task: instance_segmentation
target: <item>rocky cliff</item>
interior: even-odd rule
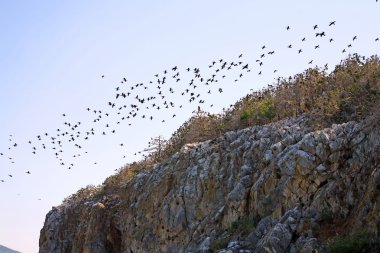
[[[328,243],[338,234],[343,235],[365,230],[366,235],[376,238],[380,231],[380,128],[377,121],[349,122],[318,130],[314,129],[305,115],[292,119],[288,119],[262,126],[257,126],[226,133],[215,139],[200,143],[188,144],[169,159],[151,168],[147,168],[115,190],[109,191],[103,190],[97,194],[53,208],[48,214],[40,235],[40,253],[114,253],[161,252],[326,252]]]

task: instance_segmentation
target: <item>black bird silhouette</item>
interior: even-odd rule
[[[320,33],[316,33],[316,37],[320,36],[321,37],[326,36],[325,33],[326,32],[322,32]]]
[[[289,30],[290,28],[290,26],[286,26],[288,27],[285,29]]]
[[[103,75],[100,77],[104,78],[104,75]]]
[[[329,26],[335,25],[336,21],[331,21],[333,22],[330,22]]]
[[[357,36],[354,36],[353,39],[353,41],[357,39]]]
[[[313,30],[314,28],[314,30],[318,28],[318,25],[314,25]]]
[[[27,174],[31,174],[31,172],[29,171],[26,172]]]

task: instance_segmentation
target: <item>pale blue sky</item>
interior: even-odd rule
[[[167,137],[189,117],[197,104],[188,104],[182,101],[179,90],[187,85],[185,76],[180,84],[171,83],[178,91],[171,95],[176,104],[184,103],[183,111],[177,108],[165,113],[154,113],[156,120],[152,122],[140,118],[130,127],[126,124],[118,126],[116,136],[100,136],[83,143],[83,148],[89,152],[78,159],[71,158],[77,150],[67,144],[63,149],[65,157],[76,164],[70,171],[58,163],[51,151],[32,153],[28,140],[37,141],[36,136],[46,132],[54,134],[57,128],[62,128],[64,121],[81,121],[84,128],[93,126],[91,122],[92,116],[84,109],[88,107],[108,111],[107,102],[113,99],[115,88],[124,76],[132,83],[149,82],[155,74],[176,65],[183,70],[188,67],[198,67],[207,74],[210,62],[222,58],[229,61],[236,61],[239,54],[244,53],[243,60],[251,65],[253,70],[237,83],[233,81],[239,73],[233,71],[218,85],[224,89],[224,93],[205,96],[206,103],[202,107],[206,110],[220,111],[253,89],[261,88],[278,76],[287,76],[295,74],[310,66],[308,62],[313,59],[315,64],[333,66],[346,56],[341,51],[345,48],[352,53],[357,52],[367,56],[379,53],[380,43],[375,43],[375,38],[380,36],[380,4],[372,0],[356,1],[352,0],[270,1],[239,0],[235,1],[215,0],[173,1],[94,1],[9,1],[1,0],[0,6],[0,152],[5,153],[0,158],[0,178],[6,181],[0,184],[0,201],[3,205],[0,215],[0,244],[28,253],[38,252],[39,231],[43,225],[45,215],[54,205],[59,205],[64,198],[89,184],[99,184],[116,169],[126,163],[138,159],[133,154],[145,147],[150,137],[161,134]],[[271,57],[266,56],[261,76],[257,75],[259,69],[256,61],[261,53],[275,49],[275,54]],[[315,38],[314,24],[327,34],[326,38]],[[102,123],[114,123],[117,117],[113,116]],[[7,149],[14,141],[20,145],[14,149]],[[329,22],[334,20],[337,25],[329,27]],[[330,37],[335,38],[333,43],[327,42]],[[359,40],[351,41],[356,34]],[[301,47],[304,53],[296,54]],[[124,143],[126,147],[119,147],[119,143]],[[291,43],[294,49],[286,48]],[[178,117],[171,119],[173,112]],[[353,48],[346,48],[351,42]],[[166,124],[161,123],[162,118],[166,120]],[[288,24],[292,29],[286,31]],[[25,174],[28,169],[32,175]],[[306,42],[300,41],[306,36]],[[265,44],[267,49],[260,49]],[[320,49],[313,49],[318,44]],[[273,74],[275,68],[279,73]]]

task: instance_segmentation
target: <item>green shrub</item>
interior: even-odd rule
[[[246,111],[245,109],[241,115],[240,114],[240,119],[243,120],[247,119],[252,117],[253,113],[253,110],[251,109],[246,109]]]
[[[333,221],[333,214],[332,210],[328,206],[324,205],[321,211],[321,221],[330,223],[331,222]]]
[[[254,104],[255,105],[250,105],[246,106],[249,108],[244,109],[242,113],[240,115],[240,120],[244,120],[252,118],[257,121],[259,122],[267,120],[270,120],[274,118],[276,114],[275,113],[275,107],[272,98],[267,98],[263,100]]]
[[[222,238],[217,238],[211,241],[210,248],[211,252],[216,252],[221,249],[226,248],[228,245],[229,239],[225,237],[220,237]]]
[[[375,243],[375,239],[369,235],[369,233],[365,231],[363,231],[351,235],[349,236],[338,236],[332,239],[328,244],[328,251],[332,253],[347,253],[366,252],[370,252],[371,247],[373,247]]]
[[[241,217],[240,219],[233,222],[232,223],[228,229],[228,232],[233,233],[240,233],[244,235],[246,235],[250,233],[253,229],[255,227],[256,223],[254,219],[247,216],[243,216],[245,217]]]
[[[264,100],[257,105],[257,111],[256,118],[260,120],[261,119],[268,119],[270,120],[274,118],[275,116],[275,109],[274,105],[273,100],[272,98],[268,98]]]

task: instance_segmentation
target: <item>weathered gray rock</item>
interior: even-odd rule
[[[185,145],[181,150],[166,161],[151,168],[147,168],[132,179],[122,183],[119,188],[108,190],[73,201],[68,201],[48,213],[40,235],[40,253],[88,253],[167,252],[209,252],[212,247],[220,252],[306,252],[325,252],[325,242],[317,238],[328,225],[327,219],[351,221],[345,228],[354,230],[364,227],[370,232],[377,233],[376,221],[380,219],[379,197],[380,193],[380,134],[379,127],[364,127],[362,123],[350,122],[317,131],[307,127],[308,117],[302,116],[297,118],[231,132],[210,141]],[[248,224],[255,219],[255,225]]]

